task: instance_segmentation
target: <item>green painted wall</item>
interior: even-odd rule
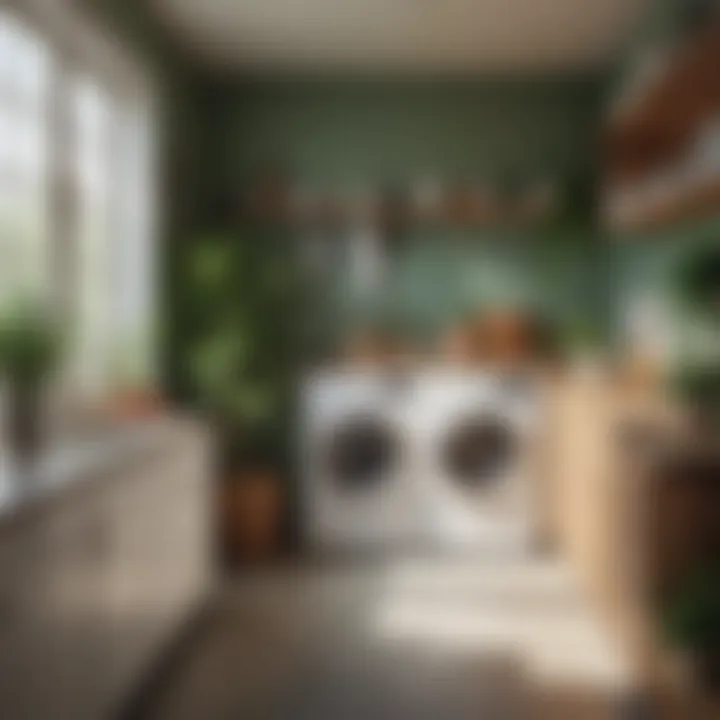
[[[100,0],[92,4],[115,34],[121,33],[157,70],[163,95],[165,206],[169,213],[165,229],[165,365],[170,389],[182,393],[183,382],[176,358],[182,357],[188,301],[179,279],[178,265],[188,244],[199,242],[206,233],[233,227],[240,187],[248,177],[271,166],[279,166],[300,180],[322,187],[406,184],[428,176],[448,181],[477,180],[500,184],[594,174],[598,154],[597,133],[604,88],[602,78],[477,79],[259,78],[222,82],[203,74],[148,16],[139,1]],[[440,230],[409,238],[393,259],[383,290],[371,298],[354,295],[346,262],[338,255],[319,279],[322,312],[312,314],[322,333],[336,334],[350,323],[362,322],[380,312],[421,333],[427,333],[474,307],[502,303],[529,305],[566,319],[597,307],[602,297],[602,283],[598,282],[596,250],[565,251],[556,263],[557,252],[538,250],[538,237],[489,231],[461,233]]]
[[[317,80],[257,79],[225,87],[218,101],[214,140],[221,179],[215,184],[227,193],[225,206],[232,209],[233,195],[252,174],[278,166],[299,181],[319,189],[365,186],[376,189],[392,183],[405,186],[426,177],[449,181],[477,180],[501,185],[550,178],[565,182],[570,178],[594,176],[598,155],[597,132],[605,84],[598,78],[525,80],[409,80],[333,79]],[[597,258],[584,241],[594,232],[589,227],[576,231],[582,248],[562,255],[560,273],[542,259],[558,251],[541,251],[539,234],[501,231],[453,232],[442,228],[406,239],[394,256],[382,290],[370,297],[353,294],[350,272],[340,251],[327,268],[330,284],[322,307],[326,317],[313,319],[340,332],[349,323],[364,322],[380,313],[423,334],[474,308],[501,303],[528,305],[563,316],[581,313],[598,302],[599,282],[587,282]]]
[[[283,167],[295,176],[319,187],[362,184],[407,183],[424,176],[509,182],[548,176],[564,177],[593,174],[598,160],[597,130],[602,118],[606,82],[601,78],[429,80],[354,78],[312,79],[294,78],[214,79],[198,71],[196,64],[150,18],[141,0],[87,0],[89,6],[102,14],[112,32],[126,37],[159,71],[163,96],[166,232],[166,364],[171,387],[183,345],[183,318],[186,300],[178,283],[177,262],[184,249],[208,232],[232,227],[239,188],[246,177],[271,165]],[[500,232],[456,233],[441,231],[410,239],[392,261],[392,271],[381,297],[369,300],[355,298],[341,256],[330,270],[324,321],[337,328],[383,309],[424,332],[475,305],[506,303],[533,305],[564,319],[590,314],[620,316],[625,299],[644,293],[665,293],[673,255],[671,239],[624,242],[609,249],[585,242],[598,234],[588,227],[565,239],[579,246],[559,251],[531,233],[516,238]],[[638,33],[636,48],[675,31],[688,0],[658,0]],[[670,231],[664,237],[685,236],[688,231]]]
[[[496,180],[529,178],[591,167],[596,156],[596,129],[602,86],[597,80],[515,81],[511,80],[461,81],[346,80],[313,81],[257,80],[226,90],[226,103],[220,126],[231,178],[271,163],[281,164],[300,178],[321,183],[343,183],[413,180],[422,175]]]

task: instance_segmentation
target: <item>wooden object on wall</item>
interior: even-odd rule
[[[605,164],[605,184],[609,201],[610,223],[622,229],[648,229],[689,218],[706,216],[720,209],[720,167],[717,173],[694,171],[687,166],[687,161],[706,123],[720,116],[720,23],[714,22],[696,32],[673,50],[669,50],[661,69],[632,99],[618,102],[619,110],[613,115],[607,125],[604,138]],[[663,175],[667,178],[661,191],[657,190],[657,179]],[[617,208],[631,203],[631,211]]]
[[[649,194],[645,199],[633,200],[630,209],[621,195],[627,190],[620,191],[619,195],[609,199],[609,222],[612,227],[621,230],[631,230],[648,231],[667,226],[685,219],[694,219],[712,216],[720,211],[720,169],[716,176],[704,177],[693,180],[685,180],[682,185],[676,185],[661,193]],[[626,205],[624,209],[619,209],[618,202]]]
[[[608,170],[618,172],[621,176],[647,174],[677,156],[685,144],[695,136],[701,123],[720,113],[720,74],[716,71],[720,64],[720,26],[716,23],[695,34],[673,51],[669,51],[662,70],[653,82],[638,93],[638,99],[612,117],[605,132],[605,148],[609,162]]]

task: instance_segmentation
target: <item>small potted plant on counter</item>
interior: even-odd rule
[[[44,428],[47,383],[58,365],[61,346],[57,329],[48,312],[36,304],[25,302],[15,305],[0,317],[0,373],[7,390],[6,434],[10,451],[19,468],[27,469],[37,457],[42,448]]]
[[[702,691],[715,695],[720,691],[720,564],[693,573],[672,597],[665,607],[663,620],[667,637],[674,646],[687,654],[691,667],[693,678]]]

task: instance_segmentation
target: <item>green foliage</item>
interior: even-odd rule
[[[705,243],[695,249],[680,263],[677,281],[677,287],[680,299],[690,311],[698,313],[706,317],[713,317],[720,320],[720,245]]]
[[[576,318],[562,325],[560,333],[560,339],[562,347],[573,352],[590,352],[602,350],[606,345],[606,341],[601,323],[597,319],[586,316],[584,317]]]
[[[27,302],[21,302],[14,305],[0,316],[0,372],[12,385],[30,387],[38,385],[47,379],[56,368],[60,360],[61,348],[60,334],[49,313],[38,304]]]
[[[720,366],[688,365],[677,370],[672,380],[672,385],[676,394],[680,399],[693,406],[714,407],[720,409]]]
[[[226,435],[243,439],[244,444],[267,444],[270,437],[279,433],[283,418],[287,416],[296,350],[294,340],[298,309],[298,285],[288,241],[279,231],[257,230],[233,235],[216,235],[203,238],[189,246],[183,268],[183,289],[190,337],[183,363],[197,402],[219,422]]]
[[[720,567],[710,567],[702,570],[692,575],[666,606],[663,619],[665,632],[669,640],[678,647],[686,649],[698,649],[710,647],[718,647],[720,643]]]

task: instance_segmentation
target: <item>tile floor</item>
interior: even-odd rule
[[[466,557],[322,564],[256,572],[234,582],[223,592],[217,611],[195,645],[145,710],[142,720],[360,720],[448,720],[537,718],[589,720],[611,718],[626,680],[621,664],[562,564],[515,558],[494,559]]]

